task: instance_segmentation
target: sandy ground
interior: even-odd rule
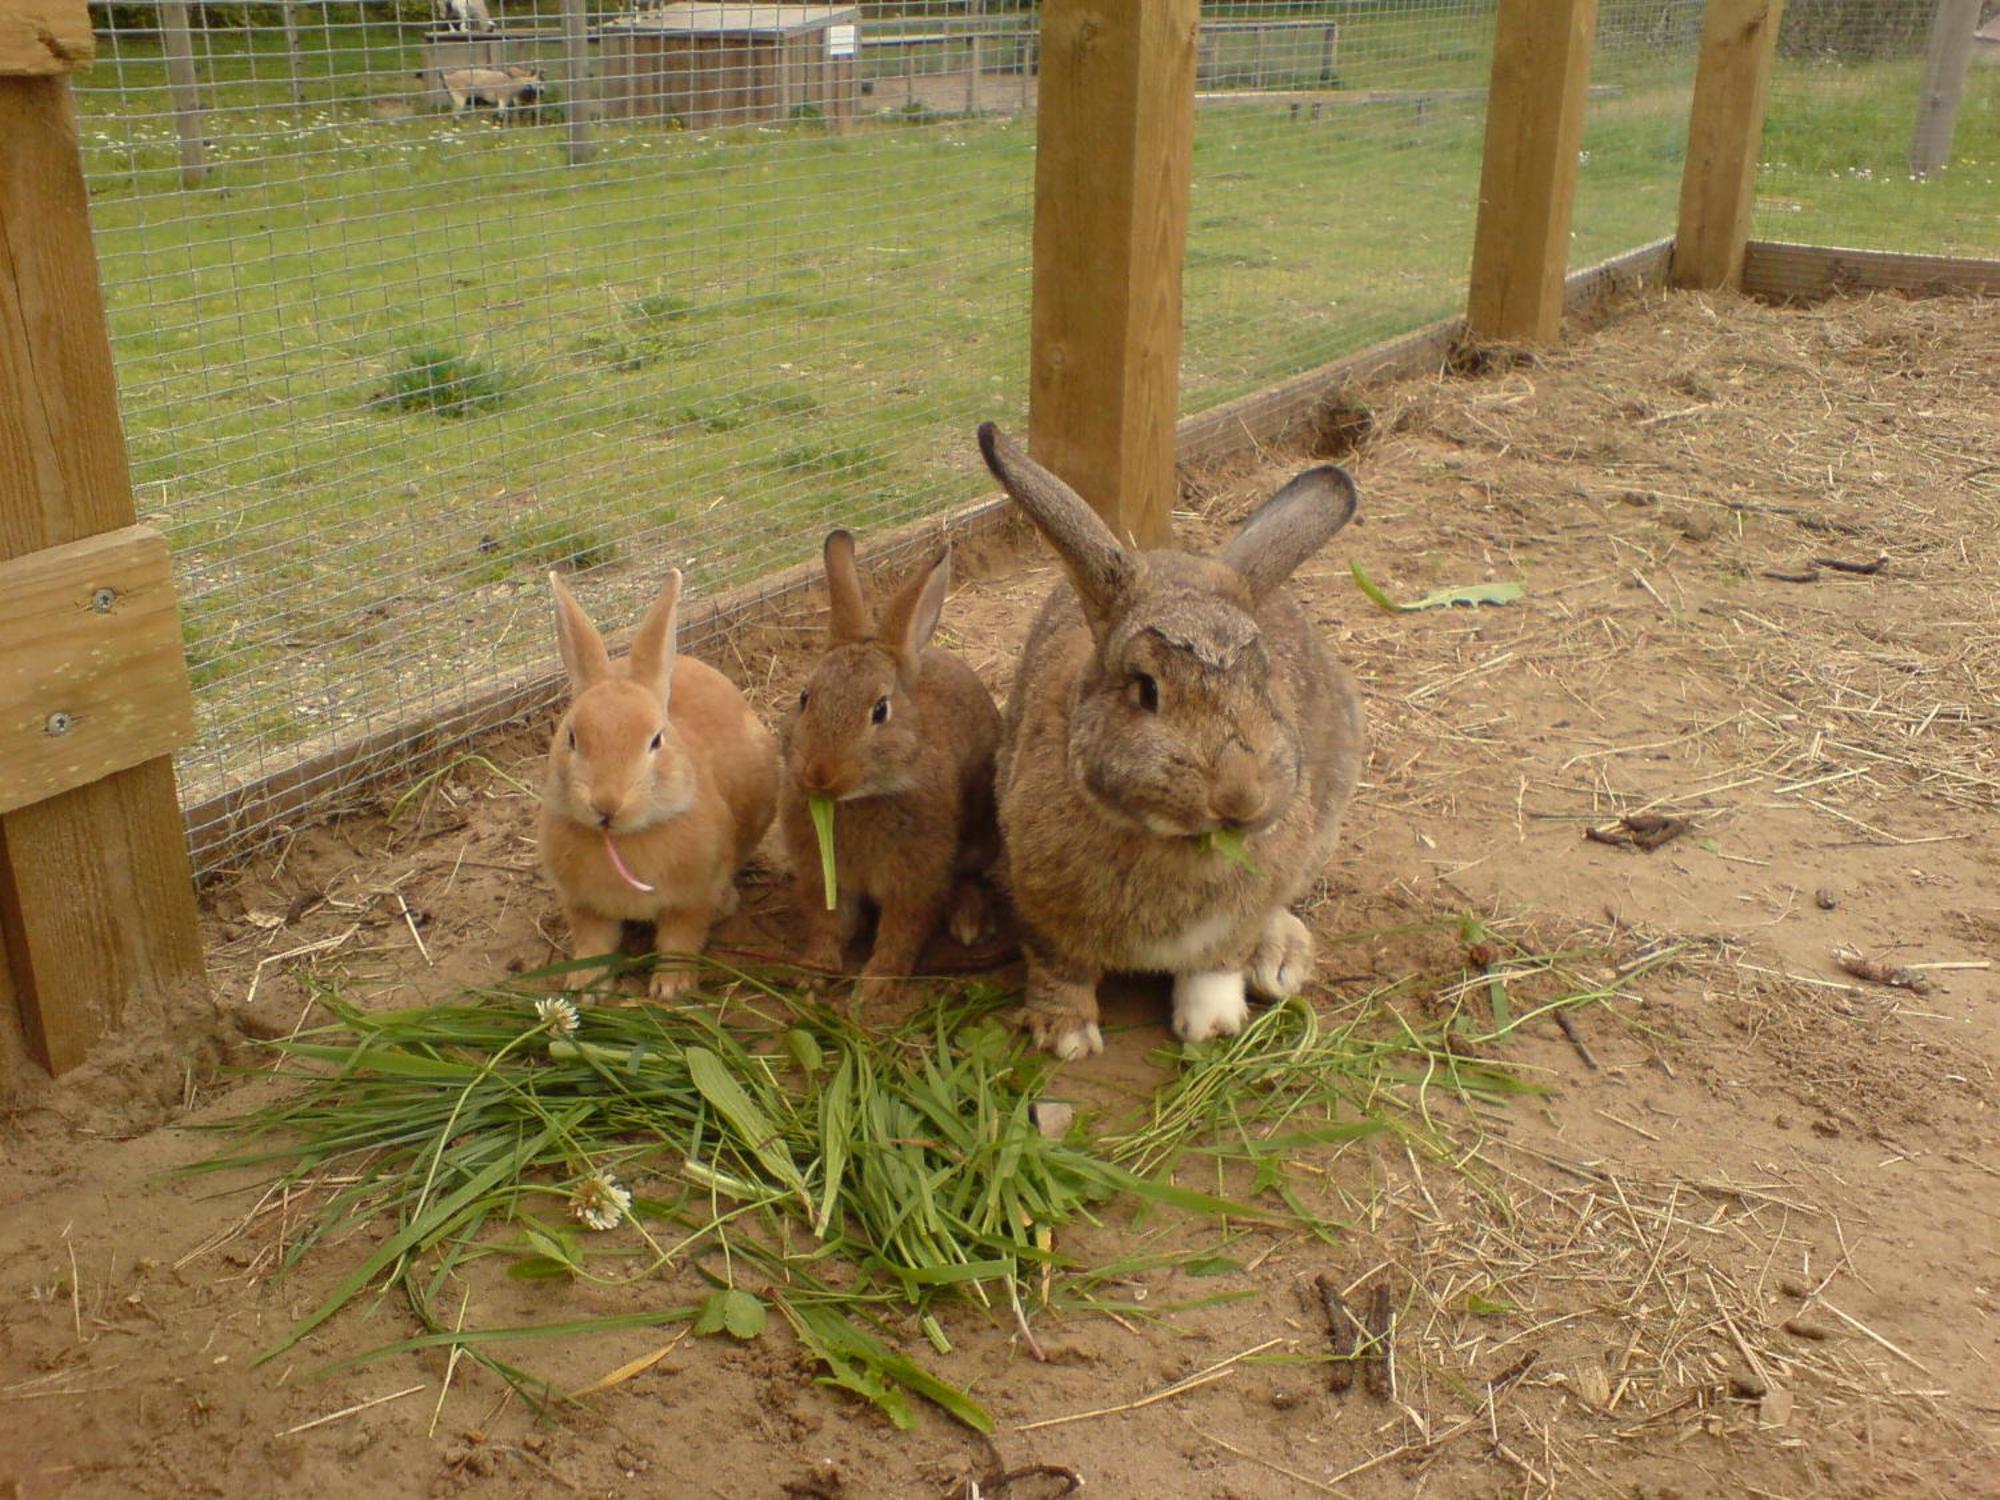
[[[1864,301],[1799,312],[1679,295],[1636,307],[1555,355],[1351,394],[1313,446],[1342,453],[1361,483],[1364,519],[1304,572],[1299,591],[1366,689],[1374,744],[1346,841],[1307,912],[1322,941],[1314,1005],[1336,1019],[1397,977],[1432,1011],[1479,1001],[1459,919],[1475,915],[1526,954],[1575,952],[1607,998],[1574,1014],[1574,1039],[1537,1018],[1495,1054],[1543,1093],[1441,1121],[1458,1145],[1443,1161],[1382,1140],[1299,1156],[1292,1180],[1340,1235],[1242,1228],[1222,1277],[1137,1270],[1120,1283],[1131,1317],[1044,1317],[1037,1364],[1005,1320],[955,1314],[942,1373],[976,1390],[1000,1422],[989,1442],[929,1409],[911,1434],[820,1385],[782,1330],[747,1345],[690,1338],[566,1425],[541,1426],[485,1376],[420,1353],[324,1375],[330,1362],[413,1331],[399,1304],[363,1300],[273,1365],[250,1360],[361,1260],[375,1225],[280,1271],[299,1216],[257,1176],[176,1176],[223,1143],[205,1131],[280,1088],[247,1040],[311,1022],[318,984],[371,1008],[430,1002],[556,956],[557,916],[533,868],[529,803],[496,769],[533,781],[544,730],[505,735],[402,806],[312,829],[207,894],[213,1001],[123,1043],[63,1087],[16,1086],[0,1131],[0,1496],[649,1493],[729,1496],[1055,1496],[1071,1470],[1096,1495],[2000,1495],[2000,1153],[1993,1107],[2000,1042],[2000,844],[1991,827],[2000,774],[2000,303]],[[946,613],[953,639],[996,688],[1051,568],[1027,546],[981,558]],[[1394,1389],[1329,1391],[1325,1365],[1237,1357],[1322,1351],[1321,1275],[1361,1306],[1386,1281],[1398,1306]],[[635,1292],[480,1280],[484,1323],[577,1318],[691,1300],[684,1270]],[[1303,448],[1188,480],[1183,536],[1203,545],[1312,456]],[[1143,987],[1117,1001],[1108,1056],[1070,1071],[1082,1093],[1149,1087],[1165,1007]],[[805,612],[734,645],[732,666],[766,708],[794,693],[819,627]],[[1351,558],[1400,599],[1444,585],[1519,579],[1518,605],[1385,616],[1347,578]],[[578,1388],[670,1341],[645,1329],[542,1346],[537,1365]],[[786,953],[797,935],[784,888],[760,867],[725,944]],[[1836,948],[1916,969],[1921,990],[1874,983],[1835,962]],[[1655,812],[1690,825],[1653,850],[1620,841],[1619,819]],[[1117,1214],[1071,1249],[1109,1258],[1139,1233]]]

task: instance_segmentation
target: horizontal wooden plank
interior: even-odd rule
[[[133,526],[0,562],[0,814],[13,811],[169,753],[194,737],[193,708],[165,538],[148,526]]]
[[[69,73],[90,66],[94,57],[94,37],[85,0],[0,0],[0,76],[45,76]]]
[[[552,660],[545,669],[504,674],[468,684],[454,702],[369,735],[331,735],[306,745],[293,765],[261,777],[189,787],[186,817],[198,868],[210,873],[244,857],[269,837],[274,822],[323,818],[390,776],[408,777],[414,767],[435,763],[467,740],[551,708],[565,689]],[[1179,423],[1175,451],[1180,464],[1209,463],[1279,441],[1306,421],[1335,390],[1440,369],[1463,334],[1463,318],[1451,318],[1358,352]],[[822,581],[821,565],[813,560],[704,601],[696,597],[683,610],[681,649],[714,660],[729,633],[768,620],[810,598]],[[891,565],[948,540],[960,545],[991,541],[1016,522],[1017,514],[1003,495],[979,498],[944,514],[862,540],[866,566]],[[1620,294],[1663,283],[1671,242],[1663,240],[1570,275],[1566,291],[1567,316],[1588,319]]]
[[[1743,292],[1768,301],[1810,302],[1845,293],[1888,290],[1914,296],[1957,294],[2000,295],[2000,260],[1961,258],[1754,240],[1747,247]]]

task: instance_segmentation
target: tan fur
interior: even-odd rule
[[[701,953],[713,922],[736,907],[734,878],[774,818],[778,773],[776,741],[729,680],[697,659],[678,657],[673,639],[681,575],[674,571],[623,660],[611,662],[598,633],[557,576],[550,577],[557,598],[559,643],[575,697],[553,735],[538,829],[543,868],[562,901],[577,958],[617,952],[622,921],[653,923],[657,953],[685,957]],[[693,966],[660,964],[650,983],[654,998],[668,998],[695,983]],[[633,888],[617,873],[605,848],[606,822],[630,873],[656,888],[651,894]],[[589,984],[597,971],[582,970],[571,983]]]
[[[857,928],[865,901],[879,910],[878,928],[857,998],[864,1007],[893,994],[899,978],[913,973],[929,935],[949,909],[955,937],[968,942],[977,937],[983,905],[977,881],[997,854],[991,771],[1001,720],[990,695],[969,666],[928,643],[949,582],[948,557],[941,555],[909,580],[876,617],[868,610],[847,532],[834,532],[824,550],[831,600],[831,642],[786,723],[781,825],[807,930],[804,962],[818,969],[839,970],[843,945]],[[807,799],[816,792],[834,796],[838,911],[826,910],[820,857]],[[875,705],[887,700],[889,721],[873,723]]]
[[[1354,512],[1352,483],[1337,469],[1310,470],[1253,516],[1219,559],[1124,550],[1082,501],[988,424],[979,434],[991,469],[1062,555],[1070,579],[1052,591],[1025,644],[1010,699],[996,771],[1006,877],[1028,956],[1028,1016],[1037,1040],[1067,1057],[1098,1050],[1096,983],[1107,970],[1152,971],[1203,982],[1249,975],[1253,989],[1296,985],[1311,968],[1310,934],[1286,909],[1315,880],[1331,851],[1364,751],[1359,694],[1281,583]],[[1243,833],[1255,872],[1201,842],[1219,827]]]

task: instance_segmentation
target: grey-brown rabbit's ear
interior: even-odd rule
[[[1250,516],[1219,555],[1219,559],[1240,574],[1257,594],[1279,585],[1348,523],[1357,510],[1358,495],[1351,477],[1338,466],[1324,465],[1302,472]]]
[[[979,426],[979,443],[989,469],[1059,554],[1080,596],[1094,631],[1099,632],[1120,606],[1133,582],[1137,565],[1097,514],[1064,482],[1033,459],[989,422]]]
[[[654,691],[664,713],[669,705],[671,685],[677,654],[677,625],[678,603],[682,586],[682,574],[677,568],[668,571],[662,590],[635,632],[630,660],[632,679]]]
[[[869,640],[875,634],[875,620],[866,602],[856,565],[853,538],[843,528],[829,533],[824,542],[823,558],[830,599],[830,634],[837,643]]]
[[[570,681],[572,696],[578,695],[610,675],[608,654],[600,634],[556,572],[550,572],[549,579],[555,597],[559,652]]]
[[[900,678],[906,687],[914,682],[921,655],[935,633],[950,584],[950,557],[948,551],[942,551],[907,582],[884,607],[877,636],[895,657]]]

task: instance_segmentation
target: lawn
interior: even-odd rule
[[[204,60],[210,171],[201,188],[181,188],[163,66],[149,38],[117,37],[78,95],[139,508],[165,525],[176,547],[203,734],[186,767],[191,780],[283,762],[291,746],[325,731],[383,724],[449,696],[468,676],[519,669],[550,656],[540,578],[550,566],[592,571],[585,595],[616,616],[676,563],[699,597],[809,555],[828,524],[877,529],[934,511],[983,488],[968,434],[985,417],[1019,425],[1025,408],[1033,120],[888,116],[839,135],[816,123],[715,132],[606,127],[590,166],[565,166],[559,121],[508,128],[409,111],[414,34],[353,26],[315,64],[303,106],[290,105],[271,38],[217,33]],[[1459,307],[1476,203],[1482,102],[1491,14],[1382,8],[1343,26],[1338,83],[1317,112],[1282,95],[1201,109],[1187,262],[1183,408],[1198,411]],[[1815,225],[1865,220],[1917,248],[1992,248],[1994,206],[1958,168],[1931,185],[1864,177],[1915,75],[1885,67],[1777,95],[1772,190],[1813,207]],[[1672,232],[1691,53],[1637,39],[1600,49],[1585,139],[1572,260],[1581,265]],[[1968,97],[1962,155],[2000,158],[1992,78]]]

